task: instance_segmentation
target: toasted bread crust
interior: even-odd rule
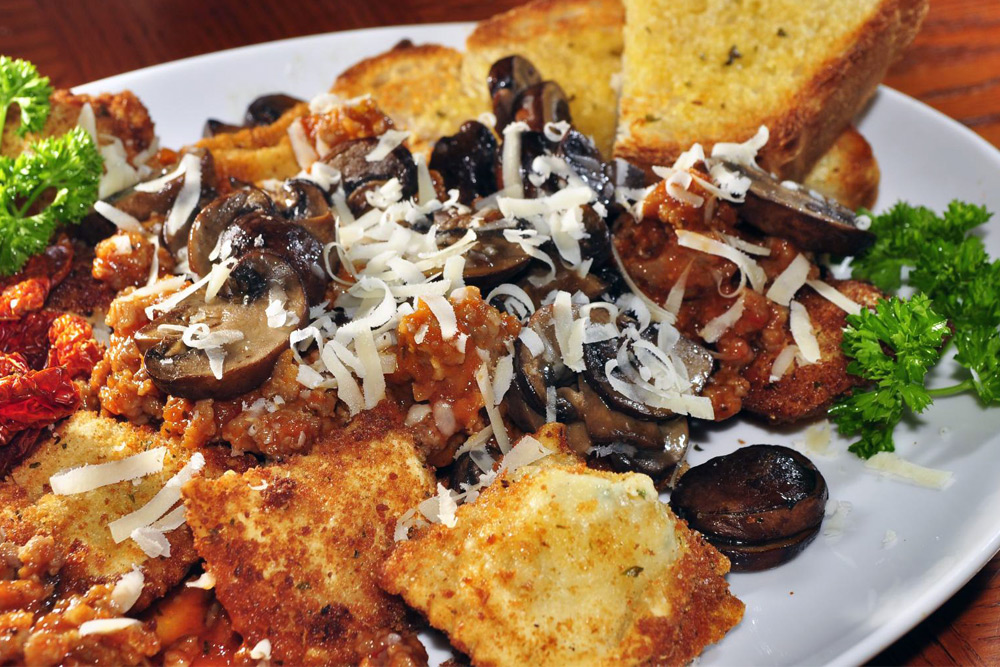
[[[699,142],[707,146],[720,141],[743,141],[752,136],[760,125],[767,125],[770,131],[770,140],[758,156],[761,165],[785,178],[800,180],[847,126],[852,118],[871,96],[890,65],[913,39],[928,8],[928,0],[884,0],[866,20],[843,39],[849,47],[826,58],[781,108],[761,110],[759,116],[728,120],[715,130],[706,130],[705,135],[673,136],[669,127],[662,131],[647,128],[644,118],[653,113],[658,99],[655,91],[632,97],[625,96],[620,101],[619,135],[615,145],[615,154],[643,165],[668,164],[693,143]],[[626,77],[628,73],[628,56],[626,52]]]
[[[490,109],[484,81],[480,89],[465,89],[460,78],[462,54],[451,48],[434,44],[414,45],[405,42],[384,53],[361,61],[342,73],[333,84],[331,92],[346,98],[370,94],[384,111],[401,127],[410,131],[409,146],[416,152],[429,153],[436,139],[456,132],[462,123]]]
[[[860,133],[853,126],[849,126],[840,135],[828,151],[824,153],[804,178],[803,182],[806,186],[838,201],[845,206],[853,210],[861,208],[873,208],[877,198],[880,180],[880,170],[870,145]]]
[[[467,39],[463,76],[466,87],[487,91],[486,76],[492,64],[500,58],[514,54],[525,56],[536,66],[543,78],[555,81],[566,91],[575,127],[592,138],[603,155],[610,156],[614,136],[617,93],[611,81],[620,71],[623,36],[624,11],[620,0],[535,0],[480,22]]]

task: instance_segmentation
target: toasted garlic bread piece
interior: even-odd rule
[[[412,151],[429,155],[437,138],[455,133],[464,122],[475,119],[482,113],[491,109],[484,76],[478,85],[464,86],[461,77],[462,53],[448,47],[431,44],[415,46],[408,42],[402,42],[391,50],[359,62],[338,76],[330,91],[346,99],[370,94],[382,110],[402,128],[411,132],[408,144]]]
[[[574,124],[578,130],[592,137],[603,155],[610,156],[614,135],[617,93],[614,82],[620,71],[623,46],[622,28],[624,11],[620,0],[536,0],[480,22],[467,39],[465,60],[462,66],[462,75],[466,88],[478,88],[485,96],[487,92],[486,76],[493,63],[503,57],[514,54],[526,57],[534,64],[544,79],[557,82],[567,95]]]
[[[17,136],[16,131],[19,124],[19,114],[8,114],[0,142],[0,154],[7,156],[16,156],[32,142],[45,137],[60,136],[76,127],[83,106],[89,103],[94,113],[96,129],[99,135],[113,136],[121,140],[129,160],[153,146],[155,139],[154,125],[145,106],[132,92],[126,91],[114,94],[106,93],[99,95],[77,95],[67,90],[56,90],[50,97],[50,113],[42,130],[38,134],[30,133],[23,137]]]
[[[436,524],[398,546],[383,567],[382,585],[389,591],[401,595],[477,665],[599,665],[684,664],[698,655],[706,645],[721,639],[742,617],[744,605],[730,594],[724,576],[730,563],[661,504],[651,480],[645,475],[598,472],[578,463],[549,458],[501,476],[475,502],[458,508],[455,528]]]
[[[749,6],[724,0],[625,0],[626,16],[623,79],[615,154],[645,165],[669,163],[692,143],[699,142],[708,147],[719,141],[746,141],[762,124],[770,127],[771,139],[758,156],[761,165],[785,178],[800,179],[830,146],[873,92],[890,64],[912,40],[928,8],[928,0],[864,0],[835,4],[820,1],[762,0]]]
[[[347,429],[316,445],[310,454],[291,458],[287,462],[238,474],[226,474],[215,480],[196,479],[183,488],[188,520],[194,532],[196,547],[216,581],[215,593],[249,648],[267,638],[271,643],[271,658],[289,664],[357,664],[355,641],[360,633],[389,629],[401,632],[409,627],[403,602],[386,594],[376,585],[376,572],[392,545],[397,517],[434,493],[433,476],[418,456],[411,438],[382,410],[361,414]]]
[[[831,147],[816,163],[802,181],[806,186],[838,201],[850,209],[873,208],[877,198],[880,179],[880,170],[871,147],[862,135],[853,127],[848,127],[840,135]]]
[[[135,609],[140,610],[180,581],[197,558],[189,529],[184,525],[165,534],[171,546],[170,557],[151,558],[131,539],[115,544],[108,527],[109,523],[143,506],[190,459],[191,451],[145,427],[137,427],[86,411],[79,411],[57,427],[50,438],[44,442],[0,484],[0,535],[20,546],[36,535],[52,535],[67,556],[59,575],[58,594],[83,593],[94,584],[115,582],[135,565],[142,567],[145,579],[144,590]],[[75,495],[54,495],[48,481],[55,473],[75,467],[117,460],[160,446],[167,448],[162,472],[141,478],[137,484],[125,481]],[[207,475],[218,474],[229,455],[205,449]]]
[[[763,349],[743,373],[750,385],[749,393],[743,398],[743,409],[766,418],[773,423],[790,423],[823,414],[836,397],[863,382],[847,372],[848,360],[841,350],[842,331],[846,323],[846,312],[808,287],[803,287],[796,297],[807,310],[820,347],[821,357],[819,362],[809,365],[797,365],[776,382],[769,381],[774,362],[781,349],[771,353]],[[863,306],[873,307],[884,295],[872,285],[856,281],[829,281],[840,291]],[[795,343],[787,328],[784,333],[786,345]]]

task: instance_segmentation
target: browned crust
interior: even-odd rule
[[[370,92],[372,86],[377,86],[385,82],[383,78],[399,65],[415,66],[422,61],[429,61],[447,68],[457,68],[461,65],[462,53],[452,48],[435,44],[414,45],[407,42],[401,42],[388,51],[357,62],[339,75],[331,88],[331,92],[353,96]]]
[[[288,664],[353,664],[359,660],[355,645],[360,634],[385,629],[399,632],[412,628],[406,609],[400,600],[379,589],[374,574],[391,548],[397,517],[433,492],[432,475],[417,458],[412,442],[400,433],[398,410],[384,405],[356,417],[351,425],[316,444],[311,454],[291,458],[287,462],[212,481],[196,479],[182,489],[197,549],[216,581],[215,593],[248,647],[266,638],[272,643],[272,658]],[[249,488],[267,482],[263,491]]]
[[[785,178],[800,180],[849,124],[852,118],[870,98],[890,66],[914,38],[929,7],[929,0],[887,0],[852,36],[850,48],[829,59],[796,95],[796,106],[767,113],[753,125],[766,124],[770,131],[770,140],[759,155],[758,161],[765,168]],[[640,144],[634,135],[628,133],[615,144],[615,155],[645,166],[668,163],[689,146],[680,146],[665,139],[655,143]],[[713,144],[719,141],[743,141],[750,136],[719,136],[700,139],[703,144]]]
[[[833,145],[817,162],[805,177],[803,182],[806,186],[838,201],[852,210],[863,208],[873,209],[877,198],[880,180],[880,168],[870,145],[860,133],[853,126],[849,126],[839,136]]]
[[[773,383],[769,382],[772,365],[780,350],[772,352],[762,351],[744,371],[744,376],[750,384],[750,390],[743,400],[743,408],[774,423],[790,423],[823,414],[836,397],[861,383],[860,379],[847,373],[848,360],[841,350],[842,330],[846,323],[846,312],[805,286],[796,297],[807,309],[819,343],[822,358],[817,364],[797,366],[781,379]],[[830,281],[831,284],[850,298],[865,306],[872,306],[884,296],[876,287],[857,281]],[[793,343],[790,332],[785,330],[786,344]]]
[[[466,46],[468,50],[493,47],[498,44],[515,44],[520,40],[526,40],[539,35],[562,32],[581,25],[581,21],[601,25],[609,29],[620,28],[624,23],[624,8],[619,0],[534,0],[479,22],[467,39]]]
[[[675,567],[672,602],[682,623],[671,619],[645,619],[639,622],[639,630],[649,638],[657,651],[651,656],[642,656],[643,664],[654,665],[685,665],[701,654],[705,647],[721,640],[729,630],[741,621],[745,610],[744,603],[732,595],[724,576],[730,571],[730,562],[698,533],[690,529],[683,520],[679,520],[676,530],[680,538],[689,547]],[[706,576],[709,572],[716,576]]]

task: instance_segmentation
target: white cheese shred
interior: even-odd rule
[[[923,487],[942,490],[954,483],[954,476],[952,472],[925,467],[906,460],[891,452],[880,452],[865,461],[865,467],[882,475]]]
[[[800,253],[789,264],[782,273],[778,275],[766,293],[767,298],[781,305],[788,306],[795,295],[806,283],[811,266],[809,260]]]
[[[162,471],[164,459],[167,451],[165,447],[158,447],[126,458],[101,464],[87,465],[57,473],[50,478],[49,482],[53,493],[57,495],[70,495],[82,493],[123,481],[138,479]]]
[[[805,283],[817,292],[821,296],[840,308],[849,314],[855,315],[861,312],[862,306],[842,293],[833,286],[828,283],[818,280],[809,280]]]
[[[807,309],[799,301],[791,301],[790,305],[789,326],[794,340],[805,363],[812,364],[820,361],[822,354]]]
[[[699,333],[706,342],[713,343],[717,342],[725,332],[729,330],[743,315],[745,304],[745,298],[742,294],[733,305],[725,312],[707,322]]]
[[[144,587],[144,575],[141,569],[137,565],[133,564],[132,570],[121,577],[115,585],[110,597],[121,613],[126,613],[132,608],[141,595]]]
[[[79,636],[112,634],[128,628],[140,626],[141,624],[139,620],[131,618],[107,618],[86,621],[79,626],[78,630]]]
[[[165,515],[180,499],[180,488],[205,466],[204,456],[197,451],[189,460],[165,485],[152,499],[139,509],[112,522],[109,526],[115,543],[119,543],[129,538],[134,530],[148,526]]]

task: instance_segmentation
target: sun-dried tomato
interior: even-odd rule
[[[60,314],[52,311],[39,311],[30,313],[18,320],[0,320],[0,353],[11,353],[16,352],[22,354],[31,368],[40,369],[46,365],[49,345],[48,332],[54,319]]]
[[[72,243],[66,237],[62,237],[42,253],[31,257],[20,272],[0,281],[0,319],[19,319],[28,313],[37,311],[43,308],[50,291],[64,280],[70,271],[74,254]]]
[[[42,428],[33,428],[20,431],[15,434],[5,446],[0,447],[0,478],[4,478],[11,470],[33,452],[41,441],[46,430]]]
[[[31,369],[27,361],[23,355],[17,352],[10,353],[0,353],[0,377],[5,377],[9,375],[22,374],[29,372]]]
[[[0,318],[5,320],[18,319],[29,313],[41,310],[49,293],[51,282],[46,278],[30,278],[5,288],[0,295]]]
[[[27,373],[0,378],[0,445],[9,444],[18,432],[31,428],[41,428],[49,425],[75,411],[80,403],[80,396],[68,371],[60,366],[36,371],[32,370]]]
[[[102,358],[103,350],[93,337],[92,326],[82,318],[76,315],[66,313],[54,319],[48,332],[49,346],[47,367],[64,366],[73,379],[89,377],[94,366]]]

